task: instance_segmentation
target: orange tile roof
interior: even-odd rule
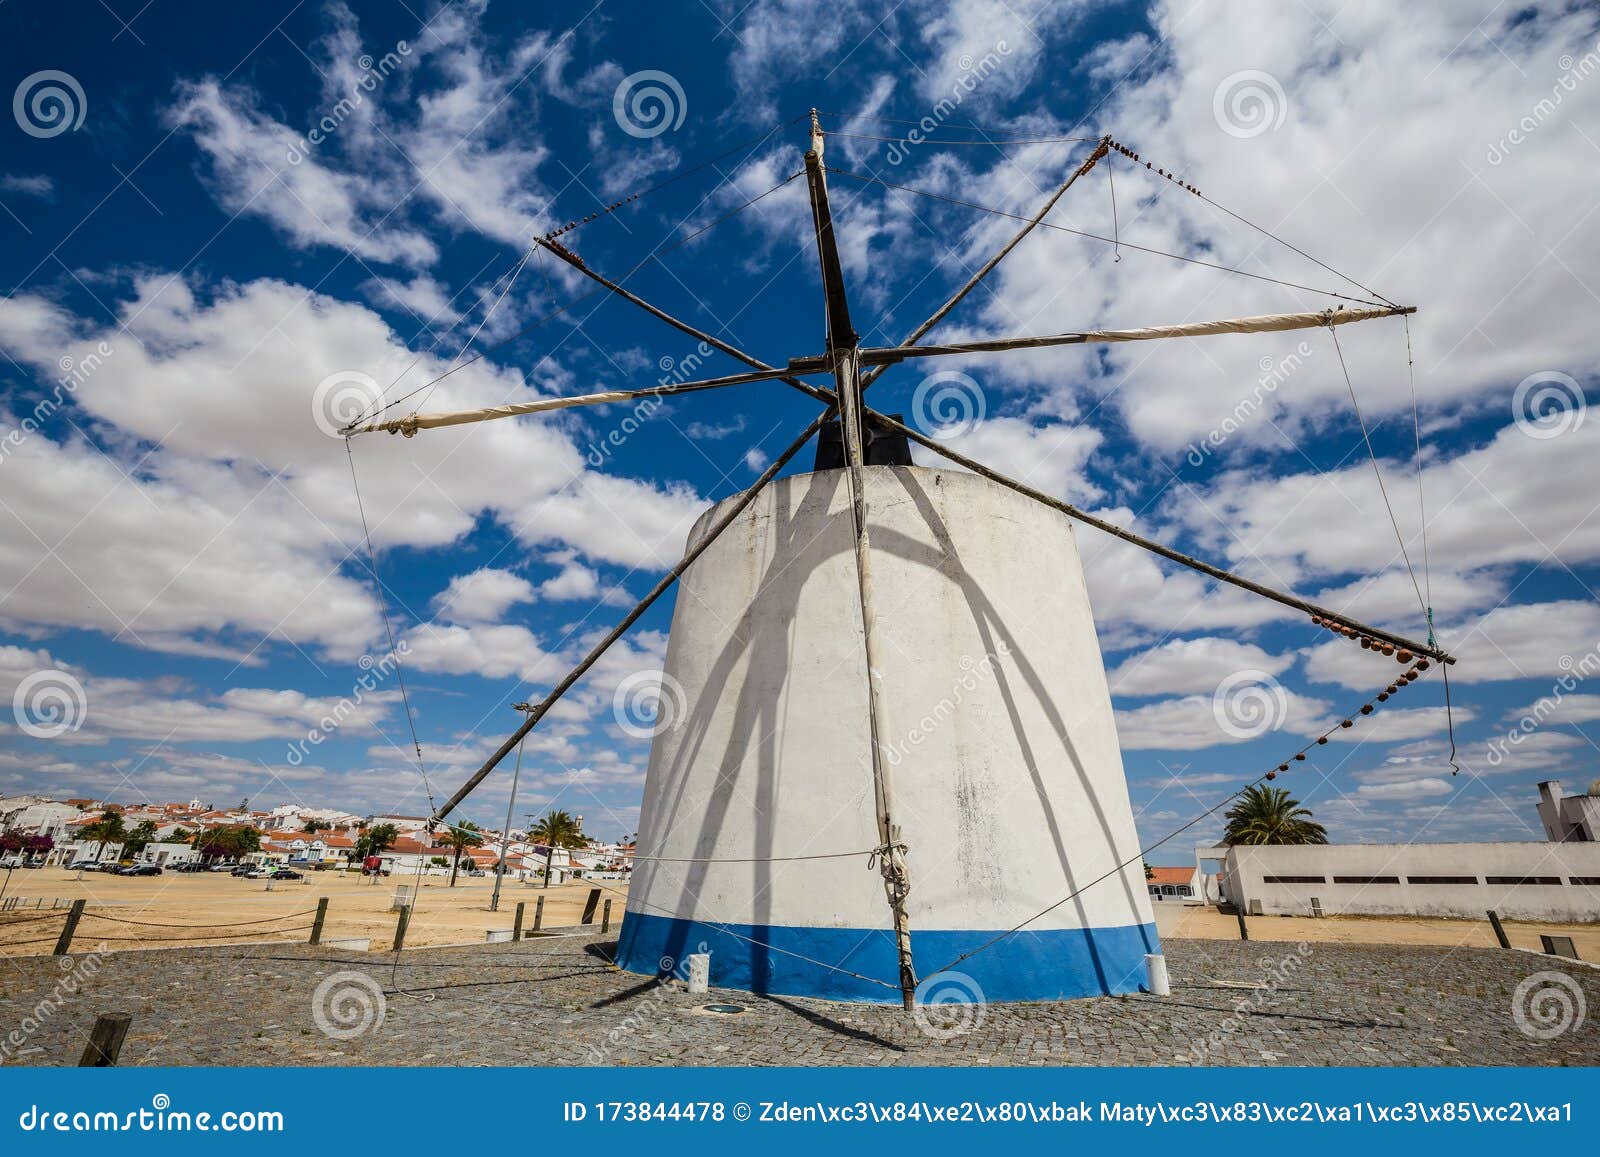
[[[1147,883],[1151,885],[1193,885],[1194,867],[1151,867],[1154,874],[1147,878]]]

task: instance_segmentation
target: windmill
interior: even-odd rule
[[[924,339],[1037,227],[1072,186],[1114,152],[1138,164],[1138,154],[1106,135],[1014,235],[897,347],[863,347],[853,323],[827,189],[824,130],[813,110],[803,173],[807,183],[826,317],[824,350],[772,366],[641,298],[557,240],[579,221],[534,243],[607,292],[751,368],[721,377],[394,419],[363,415],[342,433],[401,433],[777,380],[824,407],[750,487],[704,514],[677,565],[537,703],[521,704],[523,723],[430,818],[438,825],[510,755],[553,707],[674,583],[685,582],[695,597],[677,600],[665,671],[685,692],[688,725],[656,735],[646,782],[637,859],[617,963],[645,973],[704,944],[718,954],[717,984],[766,991],[915,1003],[920,979],[959,976],[994,1000],[1130,991],[1156,941],[1103,669],[1070,523],[1082,522],[1185,568],[1283,605],[1407,668],[1384,691],[1251,784],[1274,778],[1436,664],[1454,662],[1432,639],[1420,643],[1194,558],[1028,486],[867,405],[865,393],[890,367],[910,360],[1023,350],[1336,327],[1415,312],[1381,298],[1332,309],[1150,327],[924,345]],[[926,703],[942,704],[937,677],[982,665],[978,686],[962,686],[935,738],[904,742]],[[818,433],[826,434],[813,473],[777,477]],[[881,878],[883,898],[869,917],[858,876],[861,856]],[[912,467],[906,446],[916,443],[959,467],[960,473]],[[823,831],[854,836],[850,847],[817,846]],[[1196,188],[1144,161],[1145,168],[1198,197]]]

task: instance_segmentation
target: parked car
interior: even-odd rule
[[[279,880],[298,880],[303,879],[303,874],[293,870],[285,868],[281,868],[268,874],[268,879]]]
[[[117,861],[113,860],[111,861],[102,861],[98,866],[99,871],[110,874],[118,874],[123,866]]]
[[[81,860],[73,863],[67,866],[66,870],[71,871],[90,871],[99,870],[100,866],[100,861],[95,861]]]
[[[236,865],[228,863],[211,864],[206,870],[213,872],[232,872],[236,869]]]
[[[190,873],[203,872],[207,870],[206,865],[199,861],[186,861],[172,866],[172,870],[185,873]]]
[[[159,876],[164,872],[160,865],[151,863],[133,864],[120,867],[115,874],[132,877]]]
[[[255,873],[258,869],[257,865],[247,864],[240,864],[234,866],[231,871],[231,875],[238,877],[247,877]]]

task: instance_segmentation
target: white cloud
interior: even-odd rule
[[[399,702],[399,691],[378,689],[363,693],[358,704],[353,697],[314,697],[294,689],[233,688],[218,694],[201,692],[175,679],[142,680],[94,675],[81,667],[55,659],[49,651],[0,645],[0,699],[11,702],[21,682],[38,672],[56,670],[70,675],[82,690],[81,715],[75,707],[68,714],[80,720],[78,727],[49,742],[88,746],[103,743],[111,737],[159,740],[165,742],[248,742],[264,738],[298,738],[330,716],[339,718],[338,730],[370,734]]]
[[[293,164],[290,158],[300,154],[301,135],[261,112],[249,90],[223,90],[215,78],[207,78],[182,87],[168,117],[170,125],[191,135],[210,160],[212,178],[220,203],[231,213],[258,216],[266,220],[297,246],[332,245],[373,261],[429,266],[438,258],[438,249],[425,235],[386,216],[403,193],[395,186],[360,170],[340,171],[324,165],[322,154],[312,152]]]
[[[1116,723],[1121,746],[1127,750],[1195,750],[1245,742],[1252,736],[1234,734],[1222,728],[1211,694],[1184,696],[1116,712]],[[1278,725],[1263,730],[1263,736],[1281,730],[1296,736],[1314,734],[1327,724],[1328,702],[1285,690],[1283,701],[1286,708]]]
[[[1274,656],[1253,645],[1215,636],[1186,640],[1174,640],[1131,657],[1107,675],[1113,695],[1132,696],[1211,691],[1226,677],[1242,670],[1260,670],[1279,676],[1295,662],[1292,656]]]
[[[135,336],[87,322],[26,294],[0,303],[0,345],[14,359],[52,377],[64,351],[85,366],[98,345],[110,351],[72,394],[74,420],[116,433],[105,453],[80,439],[57,445],[38,432],[11,446],[0,468],[12,480],[0,502],[0,579],[9,593],[0,609],[12,621],[124,632],[145,645],[175,649],[202,639],[230,644],[269,637],[312,642],[335,654],[354,655],[379,636],[345,448],[318,428],[314,406],[319,381],[354,372],[372,383],[390,383],[415,357],[371,310],[266,279],[226,288],[202,302],[183,281],[151,277],[139,281],[120,318]],[[588,471],[567,426],[511,421],[436,431],[414,439],[368,437],[353,445],[368,523],[376,546],[440,547],[460,538],[488,513],[529,546],[567,546],[594,560],[661,569],[678,558],[688,525],[704,506],[687,486],[642,483]],[[432,402],[440,408],[463,408],[537,396],[565,385],[560,369],[545,365],[539,382],[481,360],[440,383]],[[446,364],[423,356],[406,382],[426,381]],[[240,576],[251,576],[251,598],[238,598]],[[117,582],[103,581],[107,564],[116,568]]]
[[[487,567],[451,578],[447,588],[434,601],[434,608],[439,618],[456,623],[497,623],[510,607],[516,604],[533,602],[535,598],[534,588],[529,581],[506,570]]]
[[[1363,785],[1357,789],[1357,795],[1366,799],[1389,800],[1412,800],[1447,795],[1457,790],[1449,781],[1436,778],[1424,778],[1390,783]]]

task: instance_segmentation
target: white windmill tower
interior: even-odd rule
[[[674,317],[596,272],[551,234],[537,243],[612,293],[753,369],[720,378],[458,412],[352,422],[346,433],[401,432],[779,379],[827,407],[747,490],[709,509],[690,533],[683,560],[538,704],[524,704],[525,722],[432,817],[438,824],[515,749],[551,707],[674,582],[680,583],[664,673],[682,708],[653,742],[618,965],[647,974],[698,950],[713,953],[712,983],[752,991],[912,1003],[920,981],[959,968],[961,981],[990,1000],[1035,1000],[1136,990],[1157,943],[1099,647],[1071,523],[1079,520],[1211,577],[1299,610],[1321,625],[1411,665],[1375,701],[1383,701],[1447,654],[1256,583],[1129,532],[996,472],[865,404],[863,393],[889,366],[908,359],[1021,349],[1328,327],[1415,312],[1391,303],[1203,323],[926,346],[922,339],[1030,233],[1077,180],[1112,152],[1139,159],[1107,136],[1000,251],[897,348],[862,348],[852,325],[828,200],[823,131],[814,112],[805,166],[824,290],[826,351],[774,368]],[[777,476],[819,430],[837,434],[811,473]],[[929,448],[962,469],[913,467],[908,442]],[[1327,735],[1252,781],[1275,778]],[[863,882],[864,863],[881,877],[881,890]],[[804,379],[831,375],[832,390]]]

